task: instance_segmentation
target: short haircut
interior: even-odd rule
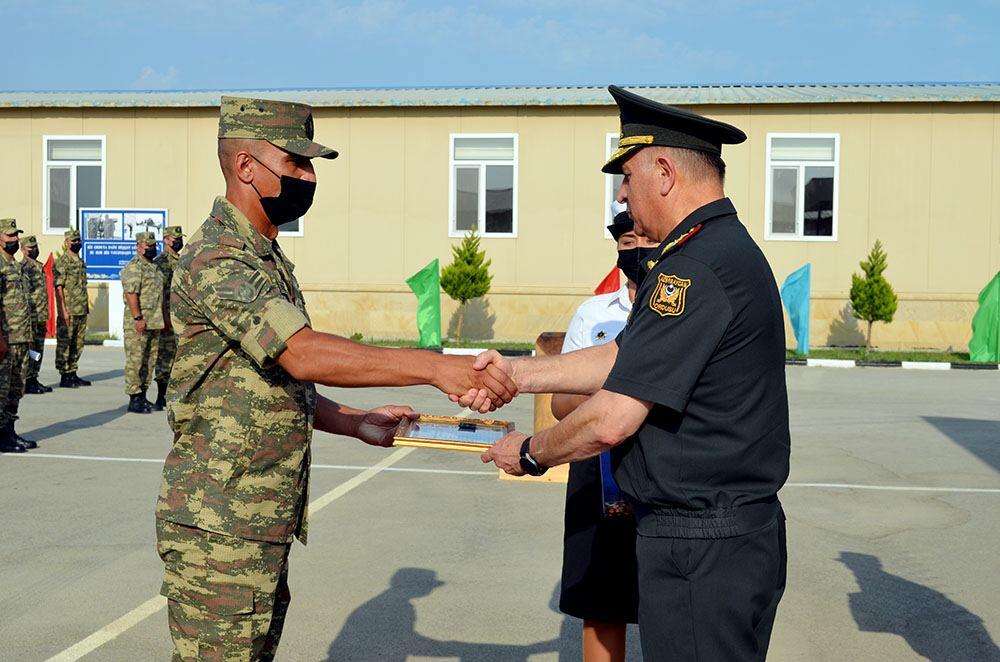
[[[695,179],[716,178],[721,185],[725,179],[726,165],[721,156],[703,151],[672,147],[666,147],[667,153],[685,170],[693,175]]]
[[[218,147],[217,151],[221,169],[227,181],[231,175],[232,159],[235,154],[240,151],[244,151],[256,155],[257,151],[254,147],[256,140],[235,138],[220,138],[218,141]]]

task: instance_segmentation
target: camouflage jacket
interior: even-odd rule
[[[49,300],[46,275],[43,265],[35,260],[26,257],[20,264],[23,275],[28,286],[32,307],[33,320],[35,324],[45,324],[49,318]]]
[[[286,543],[296,536],[305,543],[311,435],[316,399],[315,385],[294,379],[275,362],[292,335],[309,324],[301,291],[293,275],[293,267],[275,242],[263,237],[231,203],[221,197],[216,200],[212,213],[190,240],[178,262],[172,281],[170,311],[178,346],[168,389],[168,419],[174,434],[173,448],[166,458],[157,510],[157,518],[242,538]]]
[[[153,262],[164,276],[164,286],[169,292],[173,273],[177,266],[178,258],[175,254],[166,249],[157,255]]]
[[[54,262],[54,287],[64,287],[64,297],[67,309],[70,315],[85,315],[89,313],[89,304],[87,290],[86,264],[76,255],[67,249]]]
[[[32,342],[34,338],[34,319],[29,288],[20,266],[14,259],[4,253],[0,257],[0,304],[3,310],[3,333],[8,343]]]
[[[127,302],[127,294],[137,294],[139,298],[139,307],[148,329],[157,330],[164,328],[163,306],[164,288],[162,272],[153,262],[137,254],[122,269],[120,275],[123,292],[123,301],[125,305],[125,321],[130,320],[133,316]]]

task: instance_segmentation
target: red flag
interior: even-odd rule
[[[617,264],[603,279],[594,291],[595,295],[617,292],[620,288],[620,273]]]
[[[51,252],[43,267],[46,279],[46,286],[48,297],[49,307],[46,334],[47,338],[56,336],[56,304],[54,290],[53,256]]]

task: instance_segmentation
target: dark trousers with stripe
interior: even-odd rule
[[[787,559],[784,516],[780,514],[764,528],[740,536],[716,539],[698,539],[638,536],[637,553],[639,576],[639,620],[643,657],[646,662],[685,661],[718,662],[756,661],[765,659],[777,608],[785,587]]]

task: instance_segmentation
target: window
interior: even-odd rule
[[[472,229],[485,236],[517,237],[517,136],[513,134],[452,134],[450,141],[450,215],[449,236],[456,237],[463,236]]]
[[[613,221],[613,216],[611,212],[611,204],[615,200],[623,180],[623,175],[617,174],[615,175],[605,175],[606,185],[606,190],[603,220],[603,229],[605,238],[613,238],[607,228]],[[618,149],[619,133],[608,133],[606,136],[606,145],[605,162],[609,159],[614,152]]]
[[[839,146],[839,134],[768,134],[767,157],[766,219],[765,238],[771,240],[837,240],[837,213]]]
[[[104,207],[105,175],[105,138],[101,136],[43,136],[43,160],[44,164],[43,187],[44,233],[49,234],[60,234],[71,228],[76,228],[79,208]]]
[[[302,226],[304,217],[299,218],[285,223],[278,226],[279,236],[285,236],[299,237],[303,236]]]

